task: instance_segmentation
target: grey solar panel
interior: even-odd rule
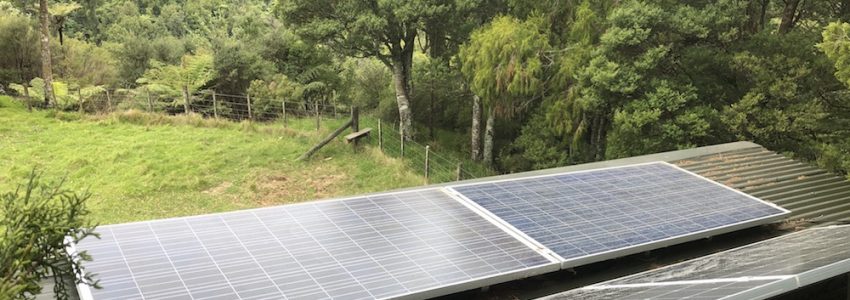
[[[450,187],[457,196],[472,202],[483,213],[501,221],[507,227],[548,249],[562,260],[562,268],[571,267],[654,249],[779,220],[788,211],[667,163],[657,162],[645,164],[463,185]]]
[[[617,279],[546,297],[547,300],[568,299],[725,299],[731,300],[746,299],[764,299],[774,296],[845,273],[850,272],[850,226],[837,226],[810,229],[661,268]]]
[[[103,238],[83,241],[76,249],[89,251],[95,260],[84,265],[97,275],[104,289],[90,290],[81,285],[82,296],[97,299],[314,299],[322,298],[355,299],[435,296],[552,271],[558,268],[557,262],[542,255],[439,190],[423,190],[308,203],[201,216],[105,226],[99,228]]]

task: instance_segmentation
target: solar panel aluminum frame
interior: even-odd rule
[[[773,203],[768,202],[704,177],[673,164],[662,161],[585,170],[540,175],[527,177],[504,179],[492,181],[470,183],[446,187],[447,193],[465,202],[478,213],[492,219],[508,230],[513,231],[516,235],[528,240],[534,247],[539,247],[542,252],[555,257],[561,262],[561,269],[566,269],[588,264],[607,260],[675,245],[748,228],[777,221],[782,219],[791,212]],[[782,213],[710,229],[690,233],[627,247],[569,259],[564,258],[539,242],[530,237],[509,223],[465,196],[453,188],[458,187],[537,178],[551,177],[572,174],[585,173],[606,170],[647,165],[660,164],[669,166],[688,174],[748,198],[782,211]]]
[[[469,280],[410,292],[410,293],[393,297],[390,299],[420,299],[437,297],[521,279],[553,272],[560,270],[560,261],[556,258],[542,252],[527,241],[515,235],[515,233],[502,226],[495,220],[482,216],[487,221],[547,259],[549,263],[543,265],[516,270],[488,276],[482,276]],[[408,189],[390,192],[383,192],[327,199],[280,205],[287,206],[313,205],[317,203],[342,201],[359,198],[381,196],[423,191],[429,191],[434,190],[438,191],[467,208],[477,213],[474,209],[470,208],[468,203],[449,194],[441,188],[426,188],[417,189]],[[271,206],[234,211],[214,213],[190,216],[175,217],[152,220],[123,223],[120,225],[160,221],[219,215],[224,215],[234,212],[242,212],[257,211],[280,206]],[[80,282],[76,286],[80,300],[100,300],[93,297],[91,286],[78,276]],[[66,248],[71,253],[78,253],[74,243],[70,243]]]
[[[86,283],[84,278],[79,273],[76,266],[72,264],[72,268],[74,268],[76,278],[79,282],[76,286],[78,297],[82,300],[94,300],[91,292],[91,287]],[[65,242],[65,251],[69,254],[79,262],[78,251],[77,253],[76,245],[73,241],[73,238],[67,235],[64,240]]]

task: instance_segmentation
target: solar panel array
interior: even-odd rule
[[[567,267],[662,247],[671,244],[768,222],[786,214],[786,210],[731,189],[666,163],[651,163],[623,167],[474,184],[452,187],[458,193],[560,256]]]
[[[103,289],[90,291],[95,299],[256,299],[264,298],[309,299],[329,298],[342,299],[386,298],[412,295],[480,279],[509,275],[526,276],[557,269],[557,265],[440,191],[426,190],[355,198],[342,201],[326,201],[220,214],[100,227],[103,239],[83,241],[77,248],[94,254],[95,261],[86,264],[88,270],[98,273]]]
[[[572,299],[713,299],[764,299],[774,296],[845,273],[850,272],[850,225],[810,229],[661,268],[546,297],[547,300]]]
[[[624,167],[462,185],[443,189],[434,188],[209,215],[105,226],[99,227],[103,239],[82,241],[76,248],[89,251],[96,260],[85,264],[88,270],[99,274],[103,290],[80,289],[85,300],[88,294],[97,299],[235,299],[283,298],[288,299],[356,299],[436,296],[539,274],[567,267],[660,247],[776,220],[787,211],[662,162]]]

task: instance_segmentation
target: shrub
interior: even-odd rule
[[[90,256],[83,252],[77,253],[70,250],[70,245],[90,236],[96,236],[93,225],[84,220],[89,213],[85,206],[85,201],[90,197],[86,193],[78,194],[62,188],[62,182],[54,183],[43,183],[35,170],[29,176],[26,184],[18,187],[15,191],[4,194],[0,206],[0,299],[30,299],[41,293],[40,280],[50,278],[56,281],[53,291],[58,299],[69,299],[70,278],[76,278],[74,283],[86,282],[97,287],[97,282],[92,281],[92,275],[84,270],[80,262],[91,260]]]

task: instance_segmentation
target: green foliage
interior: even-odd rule
[[[35,28],[35,22],[17,9],[12,6],[9,2],[0,1],[0,41],[4,41],[0,44],[0,85],[7,85],[14,82],[19,83],[26,82],[34,78],[39,71],[40,59],[38,44],[38,34]]]
[[[79,101],[77,95],[72,95],[68,84],[62,81],[54,80],[52,84],[57,103],[56,104],[59,109],[68,109],[77,104]],[[40,78],[33,78],[28,84],[28,92],[31,98],[36,99],[44,99],[44,81]],[[20,95],[25,95],[24,87],[19,84],[14,84],[9,86]]]
[[[438,126],[446,129],[465,130],[469,127],[469,120],[465,118],[458,118],[458,116],[471,116],[471,107],[468,105],[472,97],[463,85],[464,81],[459,69],[440,59],[428,58],[423,55],[417,57],[412,74],[412,84],[417,92],[414,94],[412,104],[415,121],[429,127],[429,137],[431,133],[431,128]],[[391,100],[394,98],[385,96],[377,99],[387,99]],[[380,83],[371,84],[376,85]]]
[[[846,85],[850,88],[850,24],[841,22],[833,22],[826,26],[822,34],[823,41],[817,45],[819,49],[825,53],[828,58],[834,62],[836,71],[835,76]]]
[[[346,93],[352,104],[359,106],[364,109],[377,109],[382,100],[393,100],[394,96],[392,88],[390,84],[392,76],[385,66],[375,59],[350,59],[343,65],[345,69],[342,79],[346,81],[343,86],[347,88]],[[413,85],[418,86],[418,84]]]
[[[63,78],[67,78],[69,82],[73,82],[79,85],[86,86],[93,86],[97,85],[114,86],[118,84],[119,75],[118,62],[113,53],[104,47],[76,39],[66,38],[63,47],[51,51],[62,54],[63,58],[55,60],[54,64],[54,68]]]
[[[709,106],[698,105],[698,95],[692,86],[677,87],[665,81],[652,84],[655,90],[648,92],[640,99],[630,102],[615,112],[613,120],[613,128],[608,137],[607,157],[612,158],[632,156],[647,153],[661,152],[674,147],[678,149],[692,148],[699,144],[712,140],[712,125],[717,124],[718,112]]]
[[[161,93],[176,95],[182,89],[187,89],[190,94],[195,92],[212,80],[214,75],[213,68],[213,56],[203,51],[196,54],[190,54],[184,55],[178,65],[169,65],[156,61],[151,62],[152,67],[145,72],[144,76],[136,82],[145,85],[145,89],[150,90],[155,90]],[[173,98],[173,105],[183,104],[185,100],[183,97]]]
[[[38,174],[34,171],[27,177],[27,183],[19,186],[13,191],[2,195],[2,210],[0,210],[0,271],[0,297],[15,299],[31,299],[41,293],[40,279],[49,277],[56,281],[54,292],[58,299],[68,299],[76,292],[67,289],[74,286],[65,281],[75,278],[82,278],[83,282],[96,284],[91,274],[86,272],[81,263],[92,259],[84,252],[74,252],[69,247],[88,237],[97,235],[94,231],[94,225],[86,219],[90,213],[85,204],[90,195],[74,193],[63,187],[63,182],[51,183],[43,182]]]
[[[488,25],[472,33],[471,40],[465,47],[461,49],[460,56],[463,74],[469,79],[471,91],[483,98],[486,104],[495,107],[504,114],[510,115],[528,105],[528,97],[539,93],[542,82],[541,78],[543,66],[541,55],[548,47],[548,39],[539,30],[539,20],[534,19],[523,22],[511,17],[503,16],[495,19]]]

